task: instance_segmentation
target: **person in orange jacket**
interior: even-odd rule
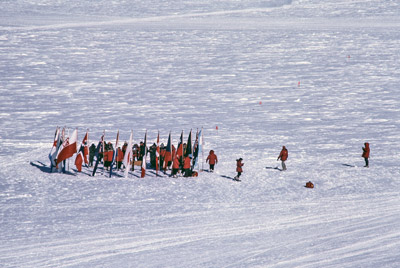
[[[118,147],[117,152],[117,160],[116,158],[117,166],[117,170],[121,169],[122,162],[124,157],[124,154],[121,148],[122,147]]]
[[[233,180],[240,181],[240,177],[242,172],[243,172],[242,165],[243,167],[244,163],[242,163],[242,160],[244,159],[240,158],[236,160],[237,164],[236,171],[237,171],[237,175],[233,178],[235,179]]]
[[[109,168],[111,165],[113,157],[114,152],[112,146],[113,145],[109,142],[105,147],[106,147],[106,151],[104,153],[104,167],[107,169],[105,170],[109,170]]]
[[[180,163],[180,162],[178,157],[174,157],[173,162],[171,176],[175,178],[176,176],[177,178],[177,172],[179,171]]]
[[[210,150],[209,154],[206,160],[206,164],[208,162],[210,167],[210,171],[213,172],[214,170],[214,165],[218,163],[218,159],[216,154],[215,154],[213,150]]]
[[[184,167],[183,165],[184,173],[184,177],[191,177],[191,161],[192,157],[191,155],[187,155],[184,160]]]
[[[369,167],[369,160],[370,150],[369,143],[368,142],[364,143],[364,145],[366,147],[362,147],[363,152],[362,157],[363,157],[365,161],[365,166],[363,167]]]
[[[285,146],[283,146],[281,151],[277,159],[277,161],[280,159],[282,163],[282,170],[286,170],[287,169],[286,166],[285,161],[287,160],[288,156],[288,151]]]

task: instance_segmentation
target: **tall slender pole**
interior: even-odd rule
[[[202,167],[201,169],[203,172],[204,168],[204,147],[203,149],[204,145],[204,139],[203,128],[202,126],[201,135],[201,141],[202,145],[201,143],[202,149],[201,147],[202,151],[202,159],[201,163],[202,161]]]
[[[67,162],[67,171],[69,171],[69,162],[70,162],[68,157]],[[70,138],[69,127],[68,129],[68,138],[70,142]]]
[[[103,164],[103,169],[101,173],[102,175],[104,174],[105,166],[105,159],[104,161],[105,157],[104,159],[105,155],[105,130],[103,130],[103,133],[102,146],[103,158],[102,156]]]

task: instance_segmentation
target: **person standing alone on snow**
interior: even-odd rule
[[[368,142],[364,143],[364,145],[366,147],[362,147],[363,152],[362,157],[363,157],[365,161],[365,166],[363,167],[369,167],[369,159],[368,159],[370,154],[370,150],[369,143]]]
[[[206,164],[208,162],[210,166],[210,172],[213,172],[214,171],[214,167],[218,162],[217,156],[214,152],[213,150],[210,150],[209,154],[206,160]]]
[[[282,162],[282,170],[286,170],[286,166],[285,161],[287,160],[288,156],[288,151],[285,146],[283,146],[281,151],[277,159],[278,162],[279,158]]]
[[[234,180],[240,181],[240,179],[239,179],[241,175],[241,173],[243,172],[242,165],[243,167],[244,163],[242,163],[242,160],[244,159],[240,158],[236,160],[237,164],[236,172],[237,170],[237,173],[238,171],[237,176],[234,177]]]

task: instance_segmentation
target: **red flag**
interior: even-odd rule
[[[164,160],[164,170],[166,170],[168,165],[169,164],[167,163],[172,161],[172,146],[171,137],[171,133],[169,133],[169,134],[166,150]]]
[[[58,152],[57,151],[59,147],[61,144],[60,139],[61,141],[60,130],[58,126],[55,133],[55,135],[53,145],[49,154],[49,158],[51,162],[51,167],[55,166],[55,159],[57,155]]]
[[[88,164],[88,133],[87,131],[83,139],[82,143],[83,149],[81,148],[83,152],[82,151],[82,156],[85,163],[86,164]]]
[[[144,145],[144,154],[142,159],[141,172],[141,178],[144,178],[145,177],[146,169],[146,161],[147,149],[146,144],[147,134],[147,130],[145,134]]]
[[[57,165],[63,161],[73,156],[77,151],[77,129],[75,129],[71,136],[65,140],[61,146],[59,153],[57,156]]]
[[[86,132],[86,134],[83,139],[82,142],[82,143],[77,156],[76,155],[75,164],[76,166],[78,171],[81,172],[83,162],[86,164],[88,164],[88,158],[87,160],[88,152],[88,148],[87,144],[88,136],[88,132]]]
[[[77,156],[75,160],[75,164],[78,171],[79,172],[81,172],[82,168],[82,165],[84,157],[82,153],[82,151],[80,151],[77,155]]]

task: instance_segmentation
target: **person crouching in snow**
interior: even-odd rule
[[[285,146],[283,146],[281,151],[277,159],[277,161],[280,159],[282,163],[282,170],[286,170],[286,166],[285,161],[287,160],[288,156],[288,151]]]
[[[363,157],[365,161],[365,166],[363,167],[369,167],[369,159],[368,159],[370,154],[370,150],[369,143],[368,142],[364,143],[364,145],[366,147],[362,147],[363,152],[362,157]]]
[[[218,162],[217,156],[214,152],[213,150],[210,150],[209,154],[206,160],[206,164],[208,161],[210,168],[210,172],[213,172],[214,171],[214,167]]]
[[[241,175],[241,173],[243,172],[242,165],[243,167],[244,163],[242,163],[242,160],[244,159],[240,158],[236,160],[237,164],[237,169],[236,167],[237,174],[234,178],[234,180],[239,180],[237,181],[241,180],[239,179]]]

